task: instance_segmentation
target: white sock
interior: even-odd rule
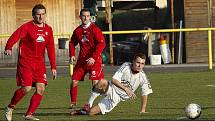
[[[92,90],[90,96],[88,100],[88,105],[89,103],[91,108],[92,106],[94,101],[100,94],[101,93],[97,93],[93,91]]]

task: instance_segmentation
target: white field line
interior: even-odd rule
[[[205,86],[211,87],[215,87],[215,85],[207,85]]]
[[[180,117],[176,118],[176,120],[183,120],[188,118],[186,117]]]

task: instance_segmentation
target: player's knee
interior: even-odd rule
[[[26,87],[21,87],[23,91],[24,90],[25,93],[27,93],[33,88],[30,86],[24,86]]]
[[[99,81],[100,80],[93,80],[92,83],[93,86],[97,84]]]
[[[100,80],[95,86],[94,84],[92,91],[102,94],[105,94],[108,88],[108,81],[104,79]]]
[[[72,80],[72,82],[71,86],[74,87],[78,86],[78,81],[76,80]]]
[[[41,94],[39,95],[43,95],[45,91],[45,87],[43,86],[39,86],[37,87],[36,88],[36,93]]]
[[[36,90],[36,91],[38,94],[43,95],[45,91],[46,90]]]

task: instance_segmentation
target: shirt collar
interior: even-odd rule
[[[89,24],[83,25],[81,26],[85,29],[88,28],[91,24],[91,22],[87,23]]]

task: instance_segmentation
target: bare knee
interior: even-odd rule
[[[99,81],[100,80],[92,80],[92,84],[93,86],[97,84]]]
[[[75,87],[78,86],[78,80],[72,80],[71,87]]]
[[[23,89],[25,93],[27,93],[33,88],[30,86],[25,86],[21,87],[22,91]]]
[[[36,93],[41,94],[39,95],[43,95],[45,91],[45,89],[39,88],[40,89],[36,89]]]
[[[36,93],[41,94],[39,95],[43,95],[45,91],[45,84],[41,83],[37,83],[39,84],[36,84]]]

